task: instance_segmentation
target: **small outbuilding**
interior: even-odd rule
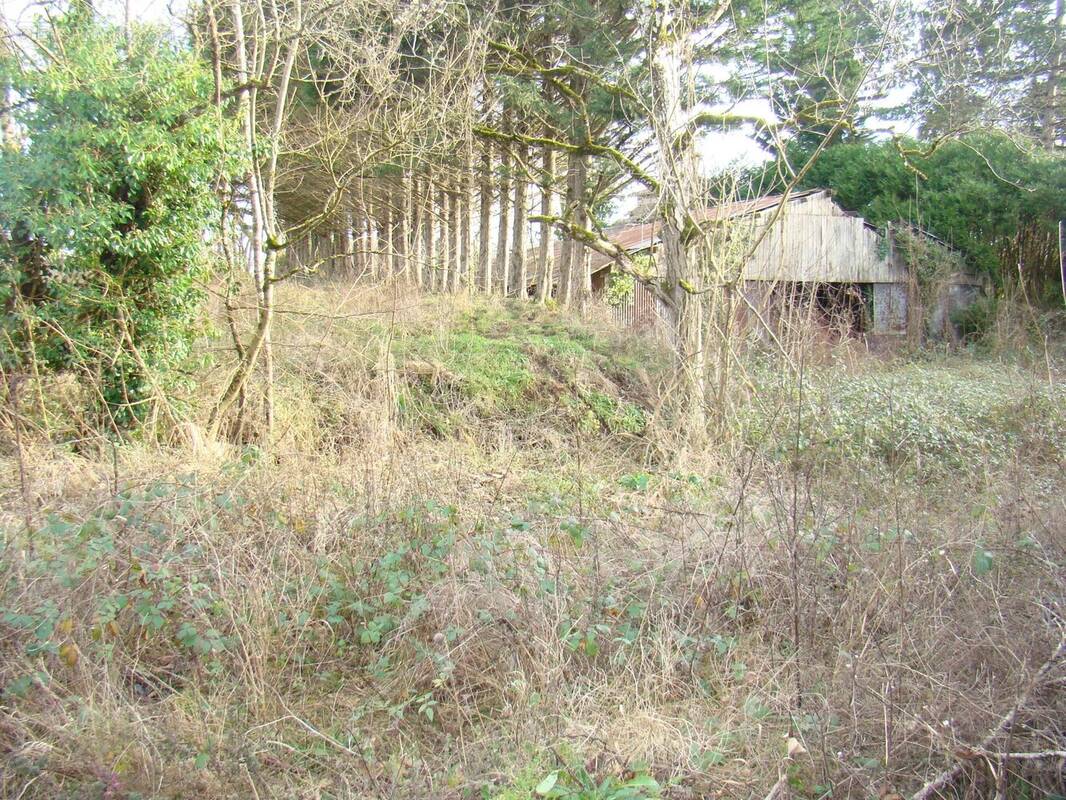
[[[698,223],[709,226],[729,222],[738,237],[756,245],[742,267],[741,287],[748,301],[768,323],[780,326],[803,322],[840,335],[861,335],[875,341],[928,332],[938,335],[948,331],[951,314],[970,303],[983,292],[982,282],[963,268],[947,244],[904,225],[880,229],[837,205],[828,190],[816,189],[784,196],[774,195],[709,207],[697,216]],[[619,298],[616,293],[607,293],[614,264],[610,258],[594,251],[589,256],[593,292],[616,296],[611,306],[620,324],[639,327],[657,318],[656,300],[649,289],[639,284]],[[659,222],[649,221],[616,226],[605,231],[606,237],[633,255],[646,254],[653,258],[659,242]],[[922,264],[915,260],[920,249]]]

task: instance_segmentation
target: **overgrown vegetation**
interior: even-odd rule
[[[395,3],[385,0],[197,0],[185,5],[179,34],[110,20],[85,0],[51,0],[0,31],[0,504],[0,796],[20,798],[391,798],[643,800],[654,798],[1066,798],[1066,504],[1066,397],[1052,312],[1052,223],[1061,213],[1063,115],[1062,4],[921,3],[859,9],[821,0],[722,5],[645,2]],[[874,355],[858,335],[878,291],[809,278],[765,295],[807,312],[769,320],[743,290],[747,245],[789,238],[705,208],[704,199],[738,195],[739,169],[701,163],[699,142],[738,132],[776,158],[763,186],[826,185],[875,224],[930,229],[961,250],[959,257],[902,232],[917,315],[961,262],[990,275],[999,293],[959,321],[980,339]],[[918,88],[909,117],[926,139],[868,142],[866,124],[891,88]],[[646,187],[645,230],[614,233],[652,251],[631,255],[602,219],[632,184]],[[613,322],[638,285],[658,318],[638,337]],[[593,260],[623,275],[593,298]],[[772,119],[744,111],[770,103]]]
[[[11,87],[20,99],[8,123],[31,133],[25,145],[0,147],[0,215],[5,233],[0,239],[0,303],[5,311],[0,352],[5,371],[68,370],[97,391],[86,395],[101,424],[124,428],[157,412],[164,393],[172,390],[202,323],[211,260],[204,229],[220,211],[215,188],[230,168],[232,130],[208,112],[213,94],[211,73],[187,50],[160,30],[136,25],[127,39],[120,27],[100,20],[87,4],[76,3],[63,15],[39,23],[30,53],[0,62],[0,84]]]
[[[470,300],[449,308],[447,322],[431,318],[395,320],[390,327],[378,321],[354,323],[352,351],[343,357],[348,370],[355,366],[363,371],[357,382],[377,383],[377,390],[395,395],[395,421],[401,428],[450,437],[513,427],[515,417],[540,420],[530,438],[546,430],[569,433],[576,426],[593,434],[603,431],[641,435],[654,402],[652,375],[661,376],[663,367],[655,344],[606,331],[597,336],[573,320],[542,308]],[[363,403],[351,397],[351,384],[341,384],[324,371],[333,369],[334,363],[308,362],[299,355],[287,363],[306,380],[306,391],[292,395],[304,414],[315,413],[323,423],[315,428],[319,442],[333,435],[337,422]],[[317,290],[314,300],[329,304],[329,289]]]
[[[750,445],[779,458],[801,457],[820,463],[853,463],[872,473],[931,480],[988,470],[994,472],[1021,451],[1032,461],[1050,466],[1066,458],[1066,432],[1056,408],[1064,399],[1062,387],[1034,384],[1031,377],[1017,367],[979,363],[963,366],[947,361],[932,360],[889,369],[880,366],[850,373],[818,368],[810,370],[803,400],[808,416],[798,422],[792,415],[779,413],[794,399],[795,387],[784,386],[773,376],[765,376],[759,394],[760,400],[742,413],[741,429]]]
[[[713,448],[678,463],[664,447],[672,435],[655,402],[656,383],[668,370],[658,345],[553,312],[475,299],[428,303],[370,290],[336,308],[337,285],[286,289],[279,333],[279,423],[286,437],[269,452],[252,445],[162,451],[134,443],[77,455],[31,434],[6,455],[0,600],[3,793],[30,796],[291,796],[315,790],[334,796],[637,798],[698,796],[728,785],[736,796],[761,795],[780,778],[798,798],[912,790],[984,739],[1059,645],[1064,551],[1061,465],[1066,438],[1061,389],[1023,367],[968,357],[808,367],[800,384],[771,361],[746,360],[756,392]],[[1062,696],[1042,682],[1017,713],[1011,751],[1039,750],[1061,732]],[[1002,766],[1009,796],[1063,791],[1052,764],[1028,758]],[[980,793],[996,781],[979,761],[968,761],[958,783]],[[317,324],[327,308],[343,323]],[[1042,680],[1059,680],[1061,662]]]

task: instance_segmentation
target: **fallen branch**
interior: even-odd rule
[[[982,752],[979,754],[991,757],[995,757],[1002,760],[1017,760],[1028,761],[1050,759],[1066,759],[1066,750],[1046,750],[1044,751],[995,753],[989,752]]]
[[[776,800],[779,795],[787,786],[787,774],[782,774],[766,795],[765,800]]]

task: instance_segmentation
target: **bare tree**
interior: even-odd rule
[[[257,61],[249,63],[249,33],[246,29],[242,0],[232,0],[231,9],[236,59],[236,79],[240,88],[238,114],[243,129],[247,152],[253,156],[245,181],[252,222],[251,249],[252,267],[257,293],[258,319],[255,331],[224,391],[212,410],[209,422],[209,433],[216,435],[224,413],[241,392],[253,367],[262,353],[264,361],[264,392],[265,422],[268,433],[272,428],[274,415],[273,392],[273,362],[271,335],[277,256],[283,236],[276,213],[274,193],[277,187],[278,161],[282,129],[285,124],[291,78],[298,53],[303,43],[303,0],[294,0],[289,19],[276,21],[276,30],[286,29],[284,39],[271,33],[271,47],[262,41],[252,50]],[[262,142],[258,137],[258,120],[264,112],[271,121]],[[260,108],[268,96],[273,105],[273,115]],[[267,83],[266,76],[278,74],[276,82]]]

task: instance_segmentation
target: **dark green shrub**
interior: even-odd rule
[[[991,330],[996,320],[999,309],[999,299],[995,296],[980,296],[973,304],[964,308],[958,309],[951,314],[951,321],[964,341],[973,342],[984,338]]]
[[[4,368],[18,370],[30,357],[51,370],[73,370],[100,389],[91,393],[102,416],[126,427],[144,417],[152,397],[174,380],[201,321],[209,250],[204,233],[218,213],[216,183],[229,158],[230,131],[212,111],[214,86],[210,72],[186,49],[155,28],[134,26],[128,45],[120,28],[100,20],[86,4],[75,4],[68,13],[39,26],[33,39],[35,51],[0,65],[17,96],[25,99],[14,110],[15,121],[25,134],[23,143],[0,151],[0,302],[6,312],[0,354]]]

